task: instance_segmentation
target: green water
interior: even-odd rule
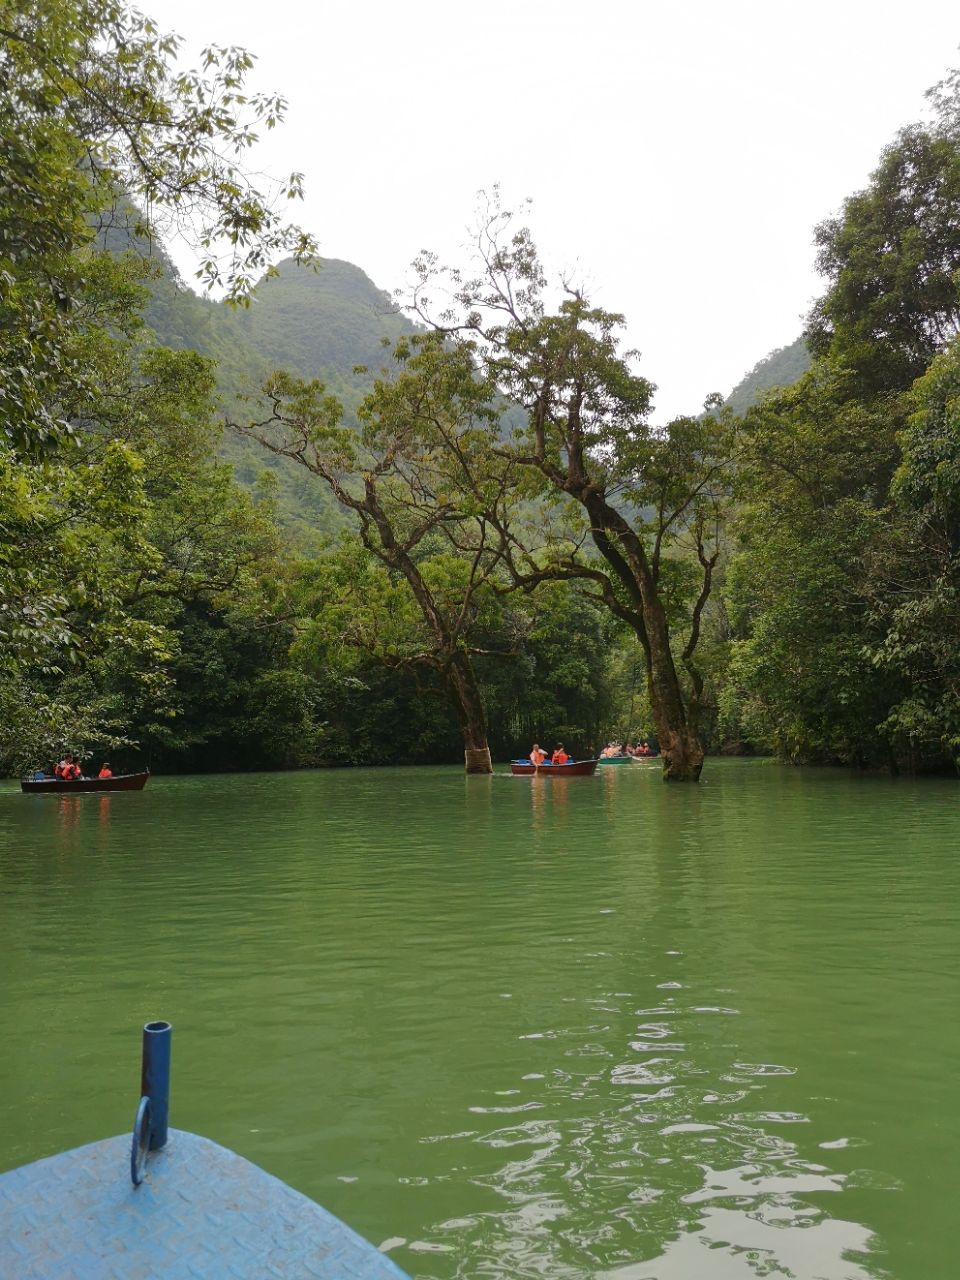
[[[665,787],[651,766],[612,769],[592,779],[465,778],[457,769],[375,770],[225,778],[153,779],[142,795],[54,797],[0,793],[0,1170],[123,1130],[131,1124],[139,1085],[139,1025],[160,1016],[175,1023],[171,1122],[234,1148],[332,1209],[419,1278],[546,1277],[556,1280],[954,1279],[960,1136],[960,869],[960,785],[868,779],[743,762],[710,763],[701,787]]]

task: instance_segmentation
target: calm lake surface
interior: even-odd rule
[[[864,778],[750,762],[709,762],[701,787],[665,787],[655,765],[610,768],[591,779],[465,778],[458,769],[371,770],[152,780],[142,795],[24,796],[2,783],[0,802],[0,1170],[130,1128],[139,1090],[140,1025],[160,1016],[174,1023],[171,1123],[221,1141],[320,1201],[420,1277],[646,1280],[955,1280],[960,1169],[960,784]]]

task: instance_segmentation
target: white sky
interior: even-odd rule
[[[206,43],[242,44],[259,57],[253,85],[283,92],[289,100],[287,122],[264,138],[255,165],[277,175],[296,169],[306,175],[306,201],[291,206],[292,215],[318,237],[322,255],[352,260],[390,292],[409,280],[408,263],[422,247],[455,256],[473,219],[477,190],[500,183],[507,208],[533,198],[530,223],[548,268],[577,277],[599,304],[627,314],[629,344],[642,350],[641,371],[658,385],[656,419],[698,410],[709,391],[728,392],[760,357],[798,336],[803,315],[821,287],[813,268],[812,228],[864,182],[896,128],[923,116],[923,92],[960,60],[960,6],[953,0],[778,0],[631,0],[483,0],[469,5],[457,0],[333,0],[315,5],[276,0],[139,0],[141,8],[186,39],[185,63]]]

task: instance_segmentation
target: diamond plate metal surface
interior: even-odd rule
[[[209,1140],[171,1128],[167,1147],[150,1155],[145,1182],[135,1190],[129,1178],[129,1135],[112,1138],[50,1157],[0,1175],[0,1277],[4,1280],[301,1280],[408,1280],[396,1264],[322,1207],[247,1160]]]

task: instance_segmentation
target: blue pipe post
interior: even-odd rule
[[[150,1100],[151,1130],[149,1150],[159,1150],[166,1144],[168,1135],[168,1112],[172,1025],[165,1021],[157,1021],[144,1024],[143,1035],[141,1081],[141,1097],[147,1096]]]

